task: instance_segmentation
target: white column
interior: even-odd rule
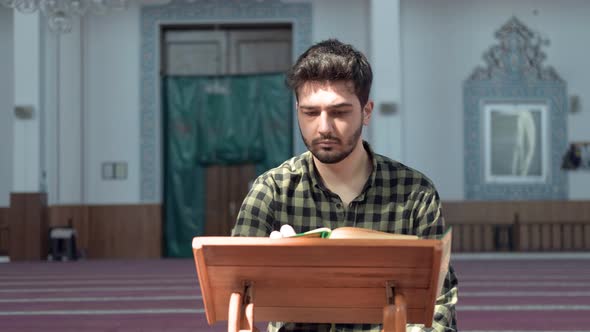
[[[13,133],[14,101],[14,57],[13,40],[14,36],[13,29],[13,17],[12,10],[4,7],[0,6],[0,46],[0,86],[0,143],[0,183],[0,207],[8,207],[10,204],[10,193],[12,189],[13,157]]]
[[[374,79],[372,91],[372,95],[375,105],[370,126],[369,137],[376,152],[400,161],[404,161],[404,128],[403,124],[404,114],[403,104],[401,99],[402,93],[401,61],[400,0],[371,0],[370,16],[370,34],[371,46],[370,59],[374,74]]]
[[[41,168],[40,147],[41,137],[40,133],[41,123],[41,78],[40,74],[41,54],[40,18],[38,13],[30,14],[21,14],[15,11],[14,16],[14,105],[32,106],[32,116],[28,118],[18,118],[11,112],[14,120],[13,135],[13,192],[41,192]]]
[[[74,17],[72,32],[60,35],[59,50],[59,103],[58,114],[60,130],[57,134],[57,144],[59,148],[58,190],[56,197],[60,204],[73,203],[82,203],[82,187],[83,183],[82,172],[82,146],[84,139],[82,132],[83,109],[82,104],[82,76],[83,70],[81,65],[82,53],[81,42],[80,19]]]
[[[44,45],[44,88],[43,92],[44,100],[44,125],[43,129],[44,145],[44,161],[49,204],[71,204],[84,203],[83,190],[83,150],[84,138],[82,132],[83,111],[82,78],[82,55],[80,23],[80,18],[74,18],[72,31],[64,34],[57,34],[49,30],[46,25],[42,26],[45,32]]]

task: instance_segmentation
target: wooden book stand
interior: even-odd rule
[[[279,239],[244,237],[194,237],[193,242],[193,251],[207,319],[210,325],[220,320],[227,320],[229,332],[254,331],[254,321],[274,321],[312,323],[366,323],[383,324],[383,331],[405,331],[407,322],[423,324],[429,328],[432,324],[435,302],[447,272],[450,255],[451,232],[449,230],[441,240],[422,239],[416,240],[382,239],[339,239],[293,238]]]

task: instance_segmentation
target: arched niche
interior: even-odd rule
[[[463,86],[464,100],[465,195],[467,200],[566,199],[568,191],[567,177],[560,167],[561,155],[567,146],[567,136],[566,119],[567,111],[566,84],[553,68],[542,64],[546,57],[541,48],[549,42],[540,38],[514,16],[494,34],[500,42],[484,53],[485,67],[477,67],[465,81]]]

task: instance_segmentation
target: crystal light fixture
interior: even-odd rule
[[[13,8],[22,13],[32,13],[39,10],[47,19],[50,30],[60,33],[66,33],[71,31],[72,27],[72,19],[77,16],[82,16],[88,13],[103,14],[112,9],[125,9],[128,0],[0,0],[0,4],[9,8]]]

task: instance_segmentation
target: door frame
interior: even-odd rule
[[[214,4],[198,0],[191,4],[178,3],[162,6],[142,6],[141,11],[140,97],[140,199],[142,203],[161,203],[163,198],[162,120],[161,107],[160,52],[161,48],[162,26],[171,25],[224,24],[290,24],[292,28],[292,59],[294,59],[312,44],[312,3],[263,3],[254,1],[245,3],[238,7],[231,7],[231,1],[219,1]],[[298,134],[297,128],[293,128],[294,154],[305,152],[305,146]],[[296,115],[293,111],[293,125],[297,126]]]

